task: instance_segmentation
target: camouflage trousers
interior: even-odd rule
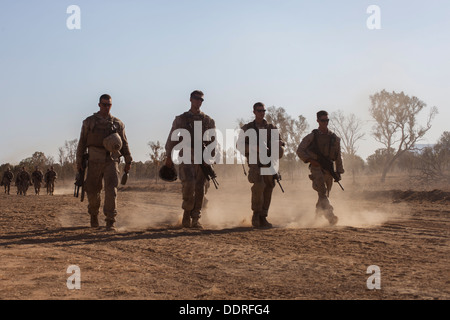
[[[34,180],[33,182],[34,190],[35,188],[35,193],[38,194],[40,193],[41,184],[42,182],[38,180]]]
[[[89,162],[85,184],[85,189],[88,200],[88,211],[91,216],[96,216],[98,215],[101,202],[101,195],[103,180],[104,180],[105,201],[104,199],[103,213],[106,217],[106,221],[115,222],[115,218],[117,214],[117,189],[119,182],[119,170],[117,161],[109,160],[104,163],[98,162]]]
[[[2,186],[3,185],[5,189],[5,193],[8,194],[10,194],[10,187],[11,183],[9,181],[7,182],[3,182]]]
[[[23,182],[19,182],[18,187],[18,194],[22,195],[26,195],[27,192],[30,185],[31,184],[27,181]]]
[[[318,200],[316,204],[316,212],[318,213],[322,212],[326,217],[332,213],[332,207],[329,201],[329,196],[333,183],[333,178],[328,172],[324,171],[319,167],[314,167],[310,167],[311,174],[309,177],[312,181],[312,186],[314,190],[318,192]]]
[[[185,212],[189,212],[191,217],[194,218],[194,217],[199,218],[200,216],[205,194],[205,187],[206,179],[204,175],[200,165],[196,164],[180,164],[179,169],[179,175],[182,185],[182,208]]]
[[[52,180],[46,183],[47,194],[53,195],[54,190],[55,180]]]
[[[250,164],[249,167],[248,178],[249,182],[253,184],[251,188],[252,197],[251,198],[251,207],[252,211],[262,217],[267,217],[271,201],[273,190],[275,186],[275,182],[272,175],[261,175],[260,171],[261,169],[258,165],[254,164]]]

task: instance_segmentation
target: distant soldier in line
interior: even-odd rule
[[[101,201],[102,182],[104,182],[105,197],[103,211],[105,218],[107,230],[115,230],[115,224],[117,212],[117,189],[119,182],[119,165],[120,159],[123,155],[125,162],[124,172],[129,173],[131,166],[132,158],[125,132],[125,125],[121,120],[111,115],[112,99],[110,95],[104,94],[99,98],[99,111],[88,117],[83,121],[77,151],[77,167],[78,171],[83,170],[83,159],[87,150],[88,156],[88,161],[87,174],[85,182],[85,188],[88,200],[88,212],[90,216],[91,227],[95,228],[99,227],[98,217]]]
[[[7,166],[6,170],[3,175],[2,180],[1,182],[5,189],[5,193],[10,194],[10,186],[12,181],[14,177],[14,175],[9,166],[8,168]]]
[[[47,194],[48,196],[48,186],[47,179],[50,169],[51,168],[47,168],[47,170],[45,174],[44,175],[44,188],[46,188],[47,190]]]
[[[41,186],[43,179],[43,174],[41,170],[40,171],[38,166],[36,166],[35,169],[35,171],[33,171],[31,176],[35,191],[35,195],[39,195]]]
[[[16,180],[18,182],[19,194],[22,195],[26,196],[27,191],[29,186],[32,185],[31,177],[29,173],[27,172],[25,167],[22,167],[22,169],[18,175],[18,181]]]
[[[54,191],[54,185],[57,178],[57,174],[54,170],[53,166],[51,166],[50,169],[48,169],[45,175],[44,179],[47,190],[47,195],[53,195]]]
[[[199,110],[203,103],[204,92],[195,89],[190,95],[190,101],[191,105],[189,110],[180,115],[176,116],[174,120],[166,142],[165,147],[167,157],[165,163],[168,168],[174,168],[174,164],[172,158],[172,150],[180,141],[172,141],[172,133],[178,129],[185,129],[190,133],[191,141],[190,150],[183,149],[182,152],[190,152],[191,158],[190,163],[181,163],[179,166],[179,175],[182,185],[182,207],[183,211],[182,226],[186,228],[203,228],[199,221],[201,214],[204,199],[206,178],[202,170],[201,164],[194,164],[194,155],[195,151],[194,147],[196,144],[203,145],[203,136],[208,129],[215,129],[215,121],[210,117]],[[201,136],[197,138],[194,134],[194,127],[196,122],[201,124]],[[203,150],[200,151],[203,157]],[[200,142],[194,139],[200,139]]]
[[[334,133],[328,129],[329,118],[327,112],[322,110],[317,113],[317,120],[319,127],[303,138],[297,150],[297,154],[302,161],[310,164],[309,166],[311,173],[309,177],[312,181],[312,187],[318,194],[318,201],[316,205],[316,217],[324,215],[331,225],[335,225],[338,221],[338,217],[334,215],[333,208],[329,201],[329,196],[333,182],[333,178],[330,172],[324,169],[319,162],[319,157],[323,157],[328,161],[332,161],[336,167],[335,171],[339,177],[344,172],[343,163],[341,155],[340,138]]]
[[[251,208],[253,212],[252,219],[252,226],[256,228],[269,228],[273,226],[267,219],[273,191],[275,184],[274,175],[261,175],[261,168],[266,167],[270,167],[270,165],[264,165],[260,162],[259,155],[259,148],[261,136],[261,129],[265,129],[267,134],[264,138],[266,142],[266,146],[267,150],[263,150],[264,154],[270,155],[274,147],[278,149],[280,159],[283,156],[285,143],[280,136],[277,144],[272,146],[271,130],[278,130],[276,126],[264,120],[266,111],[265,106],[262,102],[256,102],[253,107],[253,112],[255,116],[255,120],[246,124],[241,128],[244,134],[248,130],[255,130],[257,138],[256,145],[252,144],[249,138],[241,134],[238,139],[238,146],[245,146],[245,150],[238,150],[245,155],[249,164],[248,181],[253,184],[251,188]],[[249,160],[250,153],[257,154],[257,163],[252,164]],[[246,143],[242,142],[244,138]]]
[[[15,181],[15,185],[17,189],[17,195],[22,195],[21,187],[20,182],[20,171],[19,171],[16,176]]]

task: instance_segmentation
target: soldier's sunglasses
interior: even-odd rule
[[[321,119],[318,121],[323,122],[327,122],[328,124],[329,120],[330,119]]]
[[[258,109],[254,111],[258,112],[266,112],[266,110],[264,109]]]

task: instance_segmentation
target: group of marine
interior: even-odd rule
[[[47,191],[47,195],[53,195],[55,182],[57,178],[57,174],[52,166],[48,168],[45,174],[36,166],[34,171],[30,174],[26,169],[24,165],[16,176],[15,183],[16,188],[17,186],[17,195],[21,195],[26,196],[29,187],[34,185],[35,195],[39,195],[42,184],[44,183],[44,187]],[[9,195],[11,185],[14,179],[14,173],[12,172],[10,167],[7,167],[4,173],[0,182],[0,186],[4,186],[4,192]]]
[[[99,228],[98,218],[101,201],[101,193],[104,188],[104,198],[103,210],[107,230],[115,230],[117,210],[117,190],[119,183],[119,164],[123,156],[125,164],[123,177],[127,177],[131,167],[132,158],[125,131],[124,123],[119,119],[111,115],[112,99],[110,95],[104,94],[99,97],[99,111],[88,117],[83,121],[77,149],[76,162],[78,173],[77,177],[78,185],[82,185],[83,191],[87,196],[91,228]],[[205,191],[211,177],[212,165],[203,162],[199,165],[192,156],[190,161],[184,161],[175,166],[172,152],[178,143],[173,138],[173,133],[179,129],[185,129],[195,138],[195,129],[201,124],[200,144],[204,143],[203,137],[211,129],[215,130],[215,121],[200,110],[204,99],[204,92],[195,89],[190,95],[190,106],[189,110],[175,117],[165,145],[166,159],[160,171],[160,177],[167,181],[174,181],[179,177],[182,187],[182,227],[187,228],[202,228],[200,220],[205,198]],[[336,225],[338,220],[329,201],[330,191],[334,181],[339,183],[340,175],[344,173],[340,147],[340,138],[328,128],[329,119],[327,111],[316,112],[318,128],[303,138],[297,149],[297,155],[305,163],[309,164],[313,189],[317,192],[316,218],[325,217],[331,226]],[[260,173],[263,166],[259,160],[255,163],[248,161],[250,153],[255,152],[259,153],[259,144],[251,143],[244,134],[248,130],[256,130],[259,140],[261,134],[269,134],[276,130],[278,139],[274,140],[267,136],[265,148],[269,155],[277,147],[279,159],[283,156],[285,144],[276,127],[265,119],[266,109],[264,103],[258,102],[253,105],[254,120],[246,124],[241,128],[244,133],[241,153],[246,156],[249,168],[248,180],[251,184],[251,209],[253,213],[251,220],[253,228],[269,228],[273,226],[267,219],[273,191],[280,174],[269,175]],[[191,138],[191,154],[198,142]]]

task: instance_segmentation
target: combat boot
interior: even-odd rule
[[[182,226],[185,228],[190,228],[191,226],[191,221],[190,212],[186,211],[184,211],[182,221]]]
[[[331,219],[328,219],[331,226],[335,226],[336,225],[338,221],[338,217],[334,215],[333,216],[333,217],[329,218]]]
[[[90,218],[90,224],[92,228],[97,228],[99,227],[98,216],[96,215],[91,215]]]
[[[271,223],[267,221],[267,217],[263,216],[260,216],[259,220],[260,224],[260,227],[263,228],[272,228],[272,224]]]
[[[333,207],[330,205],[327,211],[325,211],[325,216],[327,220],[328,220],[330,225],[332,226],[336,225],[338,221],[338,218],[335,214],[334,216]]]
[[[191,228],[202,229],[203,229],[203,228],[199,221],[200,217],[193,217],[192,220]]]
[[[115,231],[116,229],[114,223],[114,221],[108,220],[106,222],[106,230],[109,231]]]
[[[260,217],[259,213],[255,212],[254,211],[252,218],[252,226],[255,228],[259,228],[260,226]]]

